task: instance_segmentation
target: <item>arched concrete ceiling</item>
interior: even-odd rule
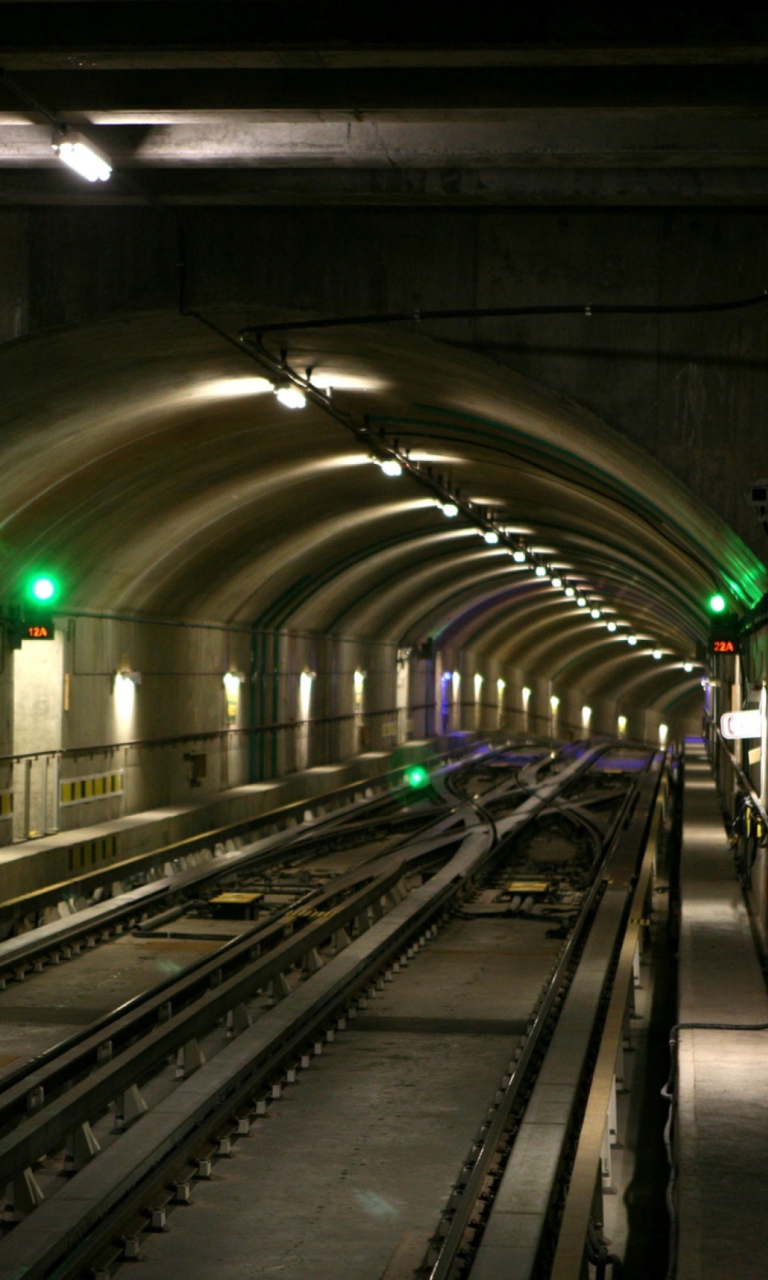
[[[3,387],[0,487],[1,550],[9,600],[27,572],[42,566],[61,575],[67,608],[281,627],[415,643],[431,636],[444,645],[468,648],[531,673],[614,697],[622,689],[640,704],[666,706],[689,696],[695,676],[683,670],[707,636],[706,597],[719,588],[744,610],[768,588],[766,570],[728,527],[648,457],[580,409],[509,373],[402,329],[303,332],[287,353],[291,365],[334,387],[334,405],[371,422],[511,530],[604,611],[600,621],[513,560],[503,547],[489,548],[464,520],[447,521],[428,492],[409,476],[387,479],[350,432],[314,404],[292,412],[278,404],[261,369],[193,317],[154,312],[25,339],[0,350]],[[217,315],[216,320],[235,335],[247,318]],[[633,650],[625,642],[630,628],[641,640]],[[611,618],[624,625],[613,635],[605,627]]]

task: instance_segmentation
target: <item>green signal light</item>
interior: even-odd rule
[[[716,593],[710,597],[708,604],[711,612],[718,614],[724,612],[726,605],[726,601],[722,594]]]
[[[30,579],[28,587],[28,596],[33,602],[41,604],[50,604],[55,598],[58,592],[58,585],[52,576],[45,574],[39,574]]]
[[[407,785],[413,788],[417,788],[425,786],[429,781],[429,773],[423,766],[415,765],[406,769],[403,776]]]

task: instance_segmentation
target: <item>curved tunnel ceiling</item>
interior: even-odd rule
[[[695,661],[707,632],[706,598],[718,588],[742,611],[757,601],[768,586],[765,568],[725,524],[640,450],[577,407],[508,372],[402,329],[304,332],[287,360],[333,388],[333,403],[379,429],[492,516],[498,526],[520,536],[549,568],[549,578],[535,578],[530,565],[514,564],[508,547],[488,547],[463,518],[447,521],[428,492],[408,475],[388,480],[353,436],[313,403],[293,412],[278,404],[263,370],[192,317],[155,313],[24,339],[0,350],[3,385],[0,510],[5,578],[17,587],[26,572],[43,565],[63,578],[67,608],[257,625],[417,643],[432,635],[442,646],[463,647],[536,675],[614,697],[620,689],[639,704],[667,706],[687,697],[697,678],[682,663]],[[550,581],[557,574],[588,602],[581,608]],[[245,317],[216,315],[217,322],[236,335]]]

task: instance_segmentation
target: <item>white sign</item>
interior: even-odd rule
[[[720,726],[723,737],[729,739],[761,738],[761,714],[759,709],[725,713],[721,718]]]

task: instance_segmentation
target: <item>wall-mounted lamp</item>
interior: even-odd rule
[[[242,672],[236,671],[229,671],[223,676],[222,681],[228,696],[234,696],[239,692],[239,688],[241,684],[245,683],[245,676]]]
[[[142,683],[142,675],[139,671],[130,670],[126,668],[120,668],[114,672],[113,681],[113,687],[119,681],[128,681],[137,686]]]

